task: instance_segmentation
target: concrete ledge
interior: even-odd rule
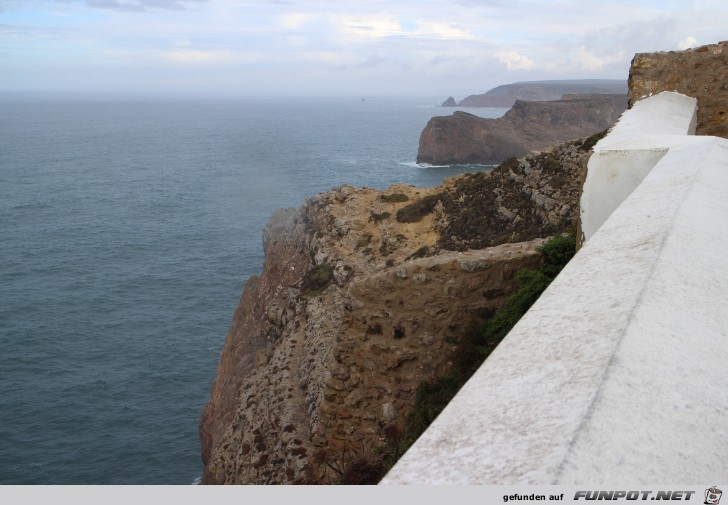
[[[697,100],[674,92],[664,92],[634,104],[633,108],[625,111],[615,126],[610,130],[609,134],[595,145],[588,166],[581,202],[581,222],[585,240],[589,239],[611,214],[637,186],[670,148],[687,140],[686,135],[694,135],[697,115]]]
[[[728,448],[728,328],[728,269],[724,260],[728,246],[728,140],[693,136],[690,142],[671,142],[651,171],[609,217],[436,420],[381,482],[387,484],[648,484],[675,482],[717,482],[725,479]]]

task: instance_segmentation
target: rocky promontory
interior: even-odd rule
[[[381,446],[402,427],[415,402],[421,384],[438,378],[451,371],[473,325],[492,316],[514,289],[516,271],[540,264],[542,255],[534,249],[548,236],[572,228],[576,222],[581,182],[590,146],[574,141],[521,160],[511,159],[489,173],[467,174],[449,179],[441,186],[425,189],[399,185],[382,192],[345,186],[310,198],[301,208],[275,212],[264,232],[265,259],[262,274],[249,279],[233,317],[210,398],[200,421],[200,434],[205,465],[203,483],[343,483],[353,468],[382,469]]]
[[[627,106],[627,95],[567,95],[562,100],[543,102],[518,101],[503,117],[495,119],[482,118],[459,110],[450,116],[433,117],[427,124],[420,136],[417,162],[438,165],[465,164],[496,164],[512,156],[519,157],[560,142],[591,135],[613,125]]]
[[[559,80],[518,82],[499,86],[490,90],[484,94],[470,95],[459,102],[457,105],[465,107],[512,107],[517,100],[534,101],[548,101],[559,100],[564,94],[624,94],[628,91],[625,80],[591,79],[583,80]]]

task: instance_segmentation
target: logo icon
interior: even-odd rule
[[[710,505],[718,505],[723,492],[715,486],[713,486],[705,491],[705,504]]]

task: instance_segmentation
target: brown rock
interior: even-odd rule
[[[519,101],[500,119],[487,119],[459,111],[450,116],[433,117],[421,133],[417,158],[417,162],[438,165],[465,164],[497,164],[510,157],[519,157],[557,143],[591,135],[612,126],[626,107],[627,95],[602,95],[576,99],[573,95],[570,99],[547,102],[533,102]]]
[[[664,91],[676,91],[698,99],[698,117],[696,133],[700,135],[711,135],[728,138],[728,41],[723,41],[718,43],[681,51],[646,53],[638,53],[633,58],[629,74],[629,94],[630,104],[644,97]]]

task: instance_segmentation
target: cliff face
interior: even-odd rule
[[[559,100],[564,94],[623,94],[627,92],[626,82],[622,80],[594,80],[571,80],[520,82],[499,86],[483,94],[471,95],[460,101],[458,105],[472,107],[512,107],[517,100],[528,101],[548,101]]]
[[[701,135],[711,135],[728,138],[728,40],[719,43],[677,52],[637,53],[633,59],[629,74],[629,93],[630,103],[634,103],[641,98],[664,91],[676,91],[698,99],[698,120],[696,134]]]
[[[397,185],[384,192],[345,186],[310,199],[299,209],[277,211],[264,231],[265,260],[262,274],[249,280],[233,317],[209,402],[201,416],[200,433],[205,464],[204,483],[338,483],[351,465],[375,459],[388,431],[402,425],[412,407],[419,384],[443,375],[453,366],[453,357],[474,322],[490,317],[514,288],[514,274],[519,268],[536,266],[542,260],[534,249],[546,235],[572,227],[577,217],[579,189],[588,153],[577,141],[520,161],[512,160],[489,173],[459,176],[438,187],[425,189]]]
[[[438,165],[461,164],[495,164],[513,156],[519,157],[557,143],[594,134],[611,126],[625,109],[627,101],[626,95],[591,95],[587,96],[569,95],[568,99],[549,102],[531,102],[519,101],[500,119],[485,119],[463,112],[456,112],[452,115],[432,118],[421,133],[417,158],[417,162]]]

